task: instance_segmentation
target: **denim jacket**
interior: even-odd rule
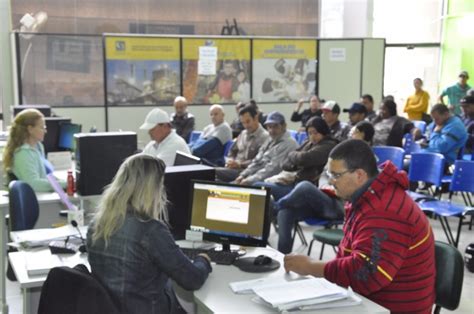
[[[126,216],[124,223],[111,237],[106,247],[102,238],[92,243],[93,226],[89,228],[87,240],[88,257],[92,272],[107,289],[117,304],[122,313],[184,313],[177,300],[170,282],[170,278],[186,290],[197,290],[202,286],[212,270],[208,261],[202,257],[197,257],[193,264],[182,252],[176,244],[167,226],[163,223],[152,219],[144,220],[129,212]]]

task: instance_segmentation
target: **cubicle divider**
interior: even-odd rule
[[[17,35],[17,40],[21,42],[17,55],[20,91],[20,102],[51,104],[56,115],[71,117],[74,122],[82,124],[84,132],[95,126],[98,131],[136,131],[139,135],[139,144],[148,141],[148,135],[138,130],[147,112],[157,105],[171,113],[172,100],[177,95],[193,95],[189,109],[196,117],[196,129],[201,129],[210,122],[208,108],[210,103],[221,103],[225,109],[227,122],[235,118],[234,103],[252,98],[256,99],[263,112],[280,111],[289,118],[297,100],[316,94],[327,100],[336,100],[342,108],[348,107],[364,93],[373,94],[377,106],[383,95],[383,84],[385,39],[270,38],[233,36],[164,36],[125,34],[105,34],[99,41],[96,36],[72,36],[52,34],[35,34],[26,42],[26,38]],[[109,70],[111,64],[116,70],[117,64],[123,68],[119,71]],[[298,123],[289,123],[288,128],[297,129]],[[116,50],[108,55],[105,47]],[[231,77],[232,83],[225,82],[226,75]],[[134,47],[134,52],[125,52],[128,47]],[[340,120],[347,120],[347,115],[341,114]],[[4,108],[5,115],[10,115],[9,108]],[[123,101],[125,97],[131,97],[132,101]],[[24,51],[31,45],[29,55]],[[126,38],[132,38],[135,42],[128,42]],[[157,48],[159,53],[149,53]],[[58,50],[62,45],[68,49]],[[137,56],[137,49],[142,51]]]

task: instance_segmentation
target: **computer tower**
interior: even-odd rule
[[[124,160],[128,157],[137,152],[137,134],[134,132],[101,132],[99,133],[79,133],[74,135],[76,143],[76,150],[75,154],[76,160],[76,182],[77,190],[80,195],[98,195],[102,194],[104,187],[110,183]]]
[[[190,202],[191,196],[191,180],[215,181],[215,169],[211,167],[203,165],[186,165],[182,166],[176,166],[166,167],[164,181],[166,189],[168,201],[169,224],[171,232],[176,240],[185,239],[185,231],[190,228],[191,214],[191,206]]]

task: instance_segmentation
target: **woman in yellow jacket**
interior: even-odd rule
[[[409,96],[407,100],[404,108],[404,112],[408,113],[408,118],[411,120],[422,120],[422,114],[427,112],[429,101],[430,97],[428,93],[422,89],[423,81],[419,78],[415,78],[413,82],[414,82],[415,92],[413,95]]]

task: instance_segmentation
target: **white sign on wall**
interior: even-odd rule
[[[330,48],[329,53],[329,60],[332,62],[345,62],[346,60],[346,48]]]

